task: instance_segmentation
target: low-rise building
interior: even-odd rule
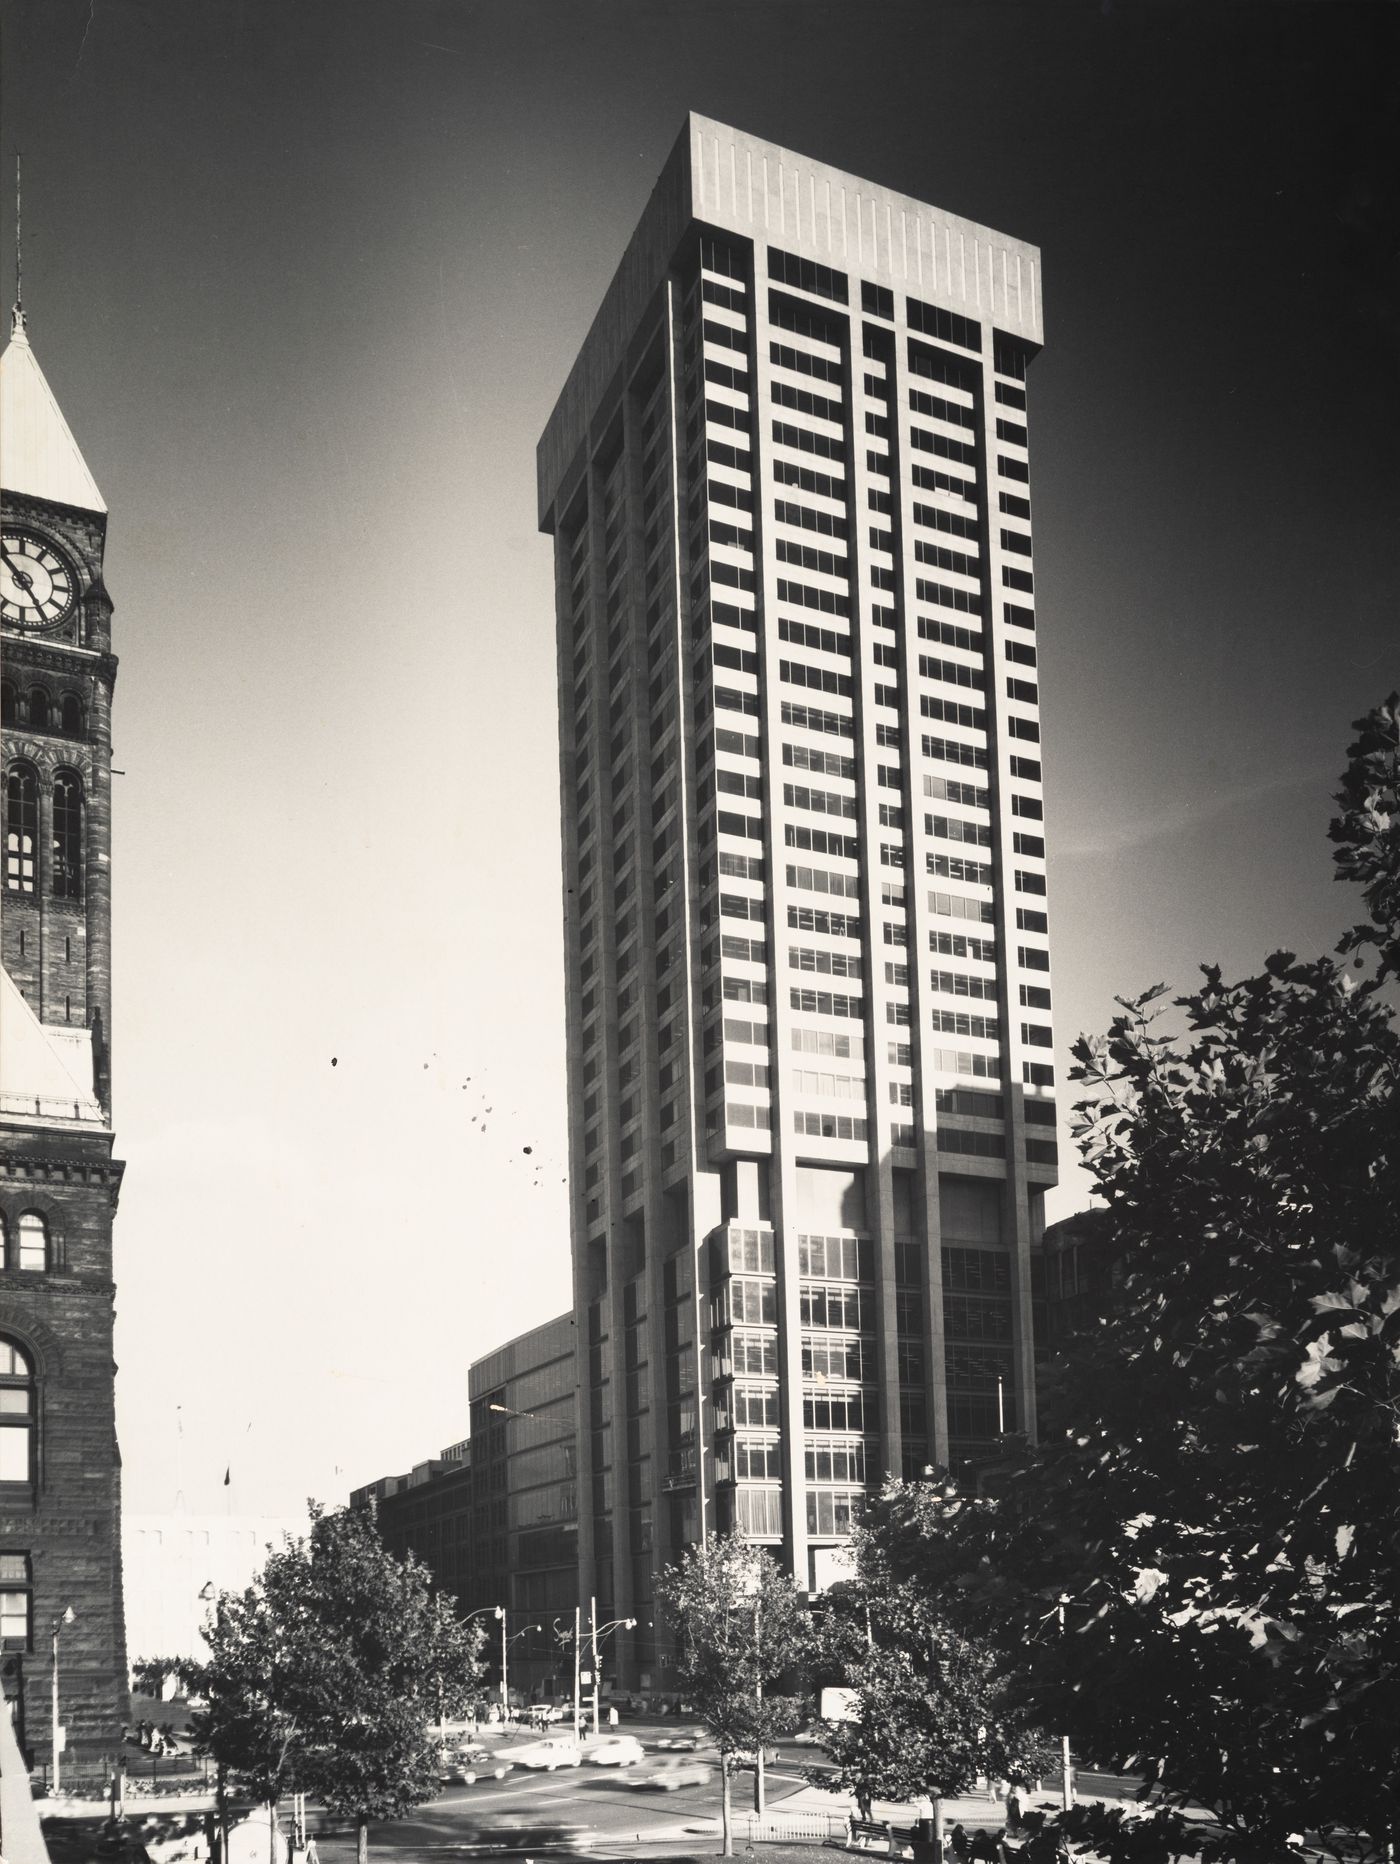
[[[374,1502],[382,1540],[399,1559],[411,1552],[430,1569],[437,1587],[455,1597],[464,1608],[473,1583],[472,1542],[472,1469],[470,1440],[461,1440],[401,1476],[385,1477],[352,1492],[351,1506],[364,1507]]]
[[[511,1676],[537,1693],[553,1693],[561,1674],[572,1671],[572,1651],[564,1658],[561,1632],[572,1638],[573,1613],[579,1599],[577,1528],[576,1350],[573,1315],[568,1312],[516,1338],[475,1362],[469,1373],[474,1472],[473,1527],[475,1566],[470,1603],[474,1608],[497,1604],[505,1608]]]
[[[486,1656],[491,1677],[499,1687],[504,1636],[507,1677],[513,1699],[561,1693],[572,1686],[573,1617],[578,1595],[576,1461],[576,1365],[572,1314],[564,1314],[508,1342],[474,1363],[468,1372],[472,1435],[402,1475],[382,1477],[351,1492],[352,1506],[375,1506],[383,1542],[400,1558],[411,1551],[431,1569],[437,1587],[454,1595],[464,1615],[480,1613],[487,1626]]]
[[[128,1647],[133,1661],[178,1658],[204,1660],[209,1653],[201,1632],[218,1594],[243,1592],[261,1572],[269,1550],[281,1546],[286,1537],[306,1534],[307,1518],[237,1515],[192,1515],[174,1513],[147,1515],[127,1514],[121,1523]]]
[[[1043,1402],[1050,1396],[1046,1373],[1052,1360],[1069,1348],[1075,1335],[1094,1325],[1106,1312],[1119,1269],[1107,1210],[1093,1207],[1047,1226],[1041,1238],[1033,1244],[1030,1262],[1038,1397]]]

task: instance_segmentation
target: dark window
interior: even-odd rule
[[[45,688],[35,687],[30,690],[28,701],[28,723],[33,729],[48,730],[50,723],[50,699]]]
[[[37,1409],[35,1382],[32,1364],[26,1354],[12,1341],[0,1337],[0,1490],[18,1485],[33,1486],[35,1465],[35,1424]]]
[[[26,1651],[32,1648],[32,1575],[28,1553],[8,1552],[0,1553],[0,1649],[8,1651]]]
[[[862,281],[862,308],[866,312],[890,321],[894,319],[894,302],[892,290],[866,281]]]
[[[730,278],[741,280],[746,276],[743,254],[722,240],[707,235],[701,237],[701,263],[704,268]]]
[[[15,689],[11,683],[3,681],[0,685],[0,723],[12,725],[17,723],[17,706]]]
[[[8,773],[6,791],[5,848],[5,885],[7,889],[32,894],[36,887],[38,824],[38,789],[36,772],[28,765],[16,765]]]
[[[827,267],[771,246],[768,253],[768,271],[771,279],[842,304],[848,301],[847,279],[844,275]]]
[[[82,868],[82,823],[83,809],[80,780],[73,772],[60,772],[55,779],[53,797],[52,885],[54,897],[75,899],[81,896]]]
[[[61,729],[64,734],[70,736],[81,736],[84,728],[84,711],[81,699],[74,693],[68,692],[62,695],[61,704]]]
[[[928,305],[910,297],[907,301],[907,318],[911,328],[938,339],[980,353],[982,346],[981,326],[977,321],[964,318],[941,308]]]

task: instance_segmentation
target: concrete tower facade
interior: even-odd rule
[[[539,444],[539,518],[555,542],[576,1316],[579,1327],[581,1589],[605,1616],[640,1620],[618,1651],[623,1683],[665,1688],[665,1654],[652,1623],[652,1573],[690,1541],[728,1530],[768,1544],[814,1589],[838,1573],[854,1507],[880,1476],[985,1456],[1003,1431],[1034,1431],[1030,1249],[1057,1163],[1025,377],[1042,339],[1039,253],[1032,247],[693,115],[669,159]]]
[[[61,1779],[93,1778],[119,1752],[128,1694],[119,1528],[120,1478],[114,1411],[112,1227],[123,1167],[113,1156],[111,1089],[111,704],[117,664],[110,647],[112,606],[102,581],[107,509],[42,373],[18,308],[0,365],[0,697],[5,785],[3,872],[0,876],[0,1549],[0,1667],[20,1739],[36,1769],[51,1766],[54,1646],[56,1636]]]

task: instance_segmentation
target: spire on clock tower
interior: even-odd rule
[[[30,346],[24,313],[17,302],[13,313],[10,341],[0,358],[0,484],[7,492],[103,515],[108,509]]]

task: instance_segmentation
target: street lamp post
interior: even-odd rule
[[[592,1679],[592,1725],[595,1738],[600,1732],[599,1713],[599,1639],[611,1631],[621,1628],[632,1629],[638,1624],[634,1616],[618,1619],[599,1626],[596,1619],[596,1597],[590,1597],[590,1620]]]
[[[754,1805],[756,1814],[762,1816],[765,1811],[765,1785],[764,1760],[761,1726],[762,1714],[761,1605],[761,1592],[755,1589],[754,1601],[755,1692],[759,1713],[759,1737],[756,1743],[754,1787],[755,1795]]]
[[[542,1631],[542,1626],[536,1624],[523,1627],[507,1637],[504,1617],[502,1623],[502,1702],[503,1718],[508,1715],[507,1662],[509,1645],[532,1632]]]
[[[505,1725],[506,1713],[505,1651],[506,1643],[506,1608],[501,1605],[479,1607],[464,1618],[463,1625],[468,1624],[478,1616],[494,1615],[501,1622],[502,1638],[502,1724]]]
[[[1065,1734],[1061,1736],[1062,1806],[1066,1811],[1074,1805],[1074,1787],[1069,1737]],[[1059,1633],[1062,1640],[1065,1632],[1065,1608],[1071,1602],[1069,1595],[1061,1594],[1057,1603]]]
[[[52,1791],[56,1797],[60,1788],[60,1758],[63,1732],[59,1718],[59,1640],[61,1629],[75,1622],[75,1614],[71,1605],[52,1620],[51,1635],[51,1763]]]

